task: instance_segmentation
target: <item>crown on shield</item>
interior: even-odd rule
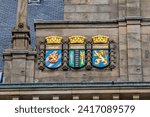
[[[85,37],[83,36],[72,36],[70,37],[69,38],[69,42],[73,44],[77,43],[81,44],[79,43],[84,43],[85,41]]]
[[[93,43],[98,43],[107,44],[109,40],[109,37],[108,36],[98,35],[97,36],[93,36],[92,39]]]
[[[45,39],[47,44],[60,44],[62,41],[62,37],[58,36],[47,36]]]

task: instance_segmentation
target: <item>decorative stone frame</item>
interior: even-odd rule
[[[91,69],[96,70],[111,70],[115,68],[116,66],[116,55],[117,47],[116,43],[112,40],[109,41],[110,45],[109,51],[110,53],[109,52],[110,56],[110,62],[109,66],[103,69],[98,69],[92,66],[91,61],[91,56],[92,46],[92,42],[90,41],[86,41],[85,45],[86,51],[86,58],[85,58],[87,62],[86,63],[85,67],[84,67],[80,69],[77,70],[93,70]],[[73,69],[68,66],[68,58],[69,44],[68,40],[63,40],[62,45],[62,66],[56,70],[68,71],[66,70],[75,70],[77,69]],[[50,69],[46,68],[44,64],[45,60],[44,56],[45,54],[45,47],[46,43],[44,41],[40,41],[40,45],[38,51],[38,68],[43,71],[44,69],[52,71],[54,69]]]

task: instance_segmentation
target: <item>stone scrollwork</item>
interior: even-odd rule
[[[40,47],[38,51],[39,51],[38,54],[38,67],[40,70],[44,70],[45,66],[44,68],[44,52],[45,46],[45,42],[41,41],[40,43]]]
[[[97,36],[93,36],[91,40],[86,40],[86,37],[82,36],[72,36],[67,39],[63,39],[62,37],[58,36],[47,36],[44,41],[41,41],[40,44],[38,54],[38,68],[41,70],[47,69],[51,70],[54,69],[66,71],[75,69],[90,70],[95,69],[93,70],[100,69],[111,70],[115,68],[116,66],[116,53],[117,47],[116,43],[112,40],[111,39],[110,41],[108,36],[98,35]]]
[[[91,62],[91,42],[89,41],[87,41],[86,46],[86,50],[87,48],[86,52],[86,56],[87,64],[85,68],[88,70],[91,70],[92,69]]]
[[[63,43],[63,61],[62,70],[67,71],[69,68],[67,62],[68,64],[68,43],[69,42],[65,41]]]
[[[110,66],[109,67],[111,70],[115,68],[116,66],[116,46],[117,46],[115,42],[116,41],[111,40],[113,41],[110,41]]]

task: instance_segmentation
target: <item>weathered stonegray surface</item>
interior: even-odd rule
[[[127,59],[127,41],[126,37],[127,39],[127,34],[126,30],[127,28],[125,22],[120,22],[119,25],[119,29],[118,27],[119,35],[118,33],[119,39],[119,58],[120,56],[119,63],[120,77],[121,82],[122,81],[127,81],[128,79],[128,70],[127,67],[128,69],[127,65],[128,67],[127,62],[128,62]]]
[[[96,21],[103,20],[116,19],[114,18],[118,17],[117,0],[64,0],[64,5],[65,3],[64,10],[64,20],[74,20],[79,21],[77,20],[82,21]]]
[[[5,50],[4,55],[4,82],[7,83],[17,83],[32,82],[34,81],[34,77],[35,69],[34,71],[35,63],[35,57],[36,53],[35,51],[27,50],[28,51],[24,50],[21,50],[17,51],[19,50],[7,49],[9,50]]]
[[[150,4],[150,1],[148,0],[142,0],[141,3],[141,15],[144,17],[150,17],[150,6],[149,8]]]
[[[141,82],[146,81],[150,81],[150,23],[150,19],[145,16],[149,16],[148,9],[144,8],[148,2],[145,0],[141,3],[140,0],[64,0],[65,8],[64,21],[57,21],[59,22],[52,21],[48,21],[40,20],[36,21],[35,25],[36,33],[36,43],[37,51],[39,48],[39,42],[44,40],[46,36],[51,36],[53,35],[62,36],[65,41],[71,36],[75,35],[79,35],[86,36],[87,40],[91,40],[91,37],[97,35],[104,35],[109,36],[111,40],[115,41],[116,45],[116,65],[115,69],[109,70],[110,69],[99,70],[94,68],[90,72],[84,69],[80,70],[74,70],[62,71],[61,69],[57,70],[50,70],[46,69],[42,70],[38,69],[38,62],[34,63],[35,54],[29,54],[32,50],[26,53],[25,59],[19,57],[16,59],[13,55],[5,56],[5,60],[6,64],[4,68],[4,77],[6,77],[6,82],[96,82],[111,81]],[[11,75],[7,74],[11,71]],[[15,68],[14,71],[10,69]],[[9,77],[14,78],[10,80]],[[146,11],[146,13],[143,12]]]
[[[131,19],[133,20],[129,19],[133,17],[127,17],[129,18],[127,22],[127,41],[128,57],[128,75],[129,81],[133,81],[135,79],[135,81],[141,81],[143,80],[142,75],[142,66],[141,51],[141,28],[140,23],[139,21],[141,20],[137,20]],[[133,78],[136,76],[137,78],[138,79]]]
[[[28,27],[27,20],[27,4],[28,6],[27,0],[18,0],[18,11],[17,16],[16,20],[17,18],[16,23],[16,27],[14,28],[18,28],[20,24],[18,23],[22,23],[24,25],[24,29],[25,27],[27,31],[27,25]]]
[[[29,30],[30,30],[27,24],[27,0],[18,0],[18,6],[17,17],[16,26],[13,28],[12,33],[12,48],[8,49],[5,49],[3,54],[4,56],[4,74],[5,82],[8,83],[18,83],[33,82],[34,74],[35,58],[36,52],[30,48],[30,37]]]
[[[80,35],[85,36],[87,41],[90,40],[91,40],[92,36],[99,35],[97,34],[105,35],[110,37],[110,40],[114,40],[117,44],[118,42],[118,28],[117,30],[118,24],[112,22],[111,24],[103,23],[104,22],[98,23],[92,23],[88,22],[84,24],[75,22],[69,22],[61,21],[63,22],[59,22],[59,25],[55,25],[58,24],[57,22],[52,24],[47,22],[46,27],[41,23],[40,25],[40,23],[36,25],[37,30],[36,31],[36,41],[37,47],[39,47],[39,43],[42,39],[44,42],[45,37],[49,35],[57,35],[62,36],[64,40],[68,40],[69,37],[75,35]],[[66,71],[58,70],[50,70],[46,69],[43,71],[42,71],[38,69],[35,70],[35,82],[90,82],[109,81],[118,81],[119,79],[119,68],[118,63],[119,65],[119,60],[118,58],[116,66],[117,65],[115,69],[111,71],[112,70],[102,70],[94,69],[90,71],[85,70],[87,69],[77,70],[70,70]],[[117,53],[116,52],[117,59],[118,57],[118,47],[116,47]],[[45,27],[44,29],[42,28]]]
[[[64,0],[64,20],[83,20],[90,21],[95,20],[93,21],[104,20],[115,19],[119,18],[123,18],[127,16],[137,16],[150,17],[150,1],[148,0]],[[95,14],[96,15],[91,15],[91,14]],[[93,17],[95,18],[92,18]]]
[[[140,0],[127,0],[127,16],[140,16]]]
[[[133,82],[150,81],[150,77],[149,73],[150,63],[149,54],[150,48],[149,44],[150,44],[149,39],[150,35],[149,28],[149,22],[146,21],[149,19],[140,19],[137,17],[127,17],[127,19],[105,22],[84,22],[69,21],[51,22],[37,21],[36,24],[36,37],[37,35],[36,41],[37,47],[39,46],[39,42],[40,40],[44,40],[45,36],[52,35],[57,35],[61,36],[65,39],[64,40],[68,39],[69,36],[76,35],[80,35],[84,36],[89,40],[90,40],[92,36],[100,34],[101,35],[106,35],[110,37],[110,40],[114,40],[116,42],[117,46],[117,50],[116,55],[117,55],[116,62],[116,68],[111,71],[109,70],[101,70],[85,71],[79,70],[75,71],[75,70],[64,72],[66,71],[56,71],[52,72],[51,70],[46,70],[42,71],[38,70],[35,71],[35,77],[37,82],[47,82],[45,81],[54,82],[95,82],[100,81],[98,82],[105,81],[128,81]],[[55,24],[60,24],[58,25]]]
[[[142,34],[141,36],[142,40],[142,58],[143,72],[143,80],[146,81],[150,81],[150,31],[149,33],[150,27],[148,26],[142,26],[141,30]],[[145,23],[150,24],[148,22]]]

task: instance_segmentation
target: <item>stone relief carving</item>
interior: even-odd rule
[[[63,40],[63,38],[58,36],[49,36],[45,38],[45,41],[41,41],[40,44],[38,52],[38,68],[41,70],[61,70],[63,71],[80,69],[78,70],[90,70],[95,69],[100,70],[98,69],[110,70],[114,69],[116,66],[116,48],[117,48],[116,44],[113,40],[109,40],[109,37],[107,36],[97,35],[98,36],[93,36],[92,39],[87,41],[85,36],[72,36],[67,40]]]

